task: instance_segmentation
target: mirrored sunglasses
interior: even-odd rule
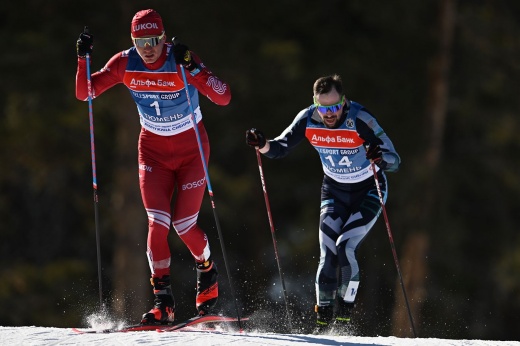
[[[135,38],[131,37],[134,43],[137,47],[145,47],[147,44],[152,47],[158,45],[165,35],[164,31],[160,36],[149,37],[143,38]]]
[[[333,113],[334,113],[340,110],[345,100],[345,96],[343,96],[340,102],[332,105],[327,105],[327,106],[317,103],[315,99],[314,102],[314,103],[316,107],[320,113],[326,113],[329,111]]]

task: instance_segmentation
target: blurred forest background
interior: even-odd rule
[[[99,70],[115,52],[130,48],[130,20],[139,9],[153,8],[161,12],[168,37],[179,36],[215,73],[230,84],[233,96],[229,106],[220,107],[203,98],[201,106],[212,145],[209,173],[223,236],[219,240],[209,196],[204,202],[199,221],[208,234],[220,271],[220,308],[232,314],[238,305],[243,316],[258,310],[273,321],[271,329],[280,328],[275,318],[284,318],[285,304],[254,150],[245,145],[245,130],[255,126],[271,137],[278,136],[300,110],[312,104],[312,84],[318,77],[338,72],[343,77],[347,96],[371,109],[393,141],[404,162],[399,173],[390,173],[387,211],[418,336],[445,338],[519,339],[518,318],[520,312],[519,153],[520,2],[509,0],[392,0],[250,1],[138,1],[90,1],[86,2],[21,0],[1,2],[0,39],[5,44],[0,59],[2,74],[0,86],[0,137],[1,151],[0,190],[0,326],[79,326],[100,309],[88,110],[88,104],[75,99],[76,40],[86,24],[94,36],[92,71]],[[103,305],[110,315],[136,322],[153,303],[146,252],[147,220],[138,189],[137,159],[138,115],[128,91],[120,84],[93,101],[97,173]],[[262,160],[274,224],[277,245],[294,326],[309,332],[314,320],[314,278],[319,256],[318,239],[319,200],[322,171],[318,156],[308,143],[304,143],[284,160]],[[354,320],[359,335],[413,336],[385,224],[381,217],[359,250],[362,280]],[[188,251],[172,231],[171,236],[173,288],[177,303],[177,319],[193,316],[196,272]],[[225,249],[230,274],[226,271],[221,243]]]

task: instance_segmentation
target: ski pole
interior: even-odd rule
[[[270,228],[273,242],[275,255],[282,287],[286,308],[286,312],[288,320],[289,330],[293,331],[292,330],[291,316],[290,313],[285,284],[282,270],[279,258],[274,226],[271,213],[270,205],[266,188],[266,185],[262,166],[261,155],[258,148],[255,149],[258,163],[260,177],[264,196]]]
[[[223,258],[227,274],[230,287],[230,291],[234,301],[238,320],[239,328],[242,329],[239,311],[235,294],[231,280],[230,270],[229,269],[225,247],[215,204],[207,166],[198,128],[191,99],[189,94],[188,85],[184,69],[182,66],[180,68],[190,112],[190,116],[195,132],[200,154],[201,161],[204,169],[208,192],[209,194],[215,221],[223,256]],[[174,37],[173,40],[174,45],[181,43],[178,39]]]
[[[407,296],[401,272],[397,255],[393,238],[385,206],[376,171],[374,160],[370,160],[376,186],[384,218],[389,239],[394,260],[397,270],[407,309],[411,325],[412,330],[414,337],[417,337],[412,315]]]
[[[90,70],[90,54],[86,53],[87,78],[88,104],[90,131],[91,157],[92,164],[93,184],[94,213],[95,215],[95,227],[97,251],[98,280],[99,284],[99,293],[100,307],[103,308],[102,283],[101,265],[100,242],[99,230],[98,203],[96,168],[95,154],[94,135],[93,112],[92,101],[93,97]],[[84,33],[88,33],[89,29],[86,25],[84,28]]]

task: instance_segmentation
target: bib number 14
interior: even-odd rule
[[[348,156],[342,156],[340,160],[339,160],[337,164],[340,166],[344,166],[349,167],[351,166],[353,162],[348,159]],[[325,157],[325,159],[327,159],[332,167],[335,167],[336,165],[331,155]]]

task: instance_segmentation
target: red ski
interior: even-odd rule
[[[72,328],[73,331],[80,334],[89,333],[109,333],[122,332],[145,331],[155,331],[164,332],[175,331],[186,327],[193,326],[197,324],[206,323],[231,322],[238,322],[239,320],[237,317],[232,317],[216,315],[204,315],[202,316],[196,316],[180,323],[161,325],[143,325],[141,324],[128,326],[120,329],[86,329]],[[246,317],[241,317],[240,321],[245,321],[249,319]]]

